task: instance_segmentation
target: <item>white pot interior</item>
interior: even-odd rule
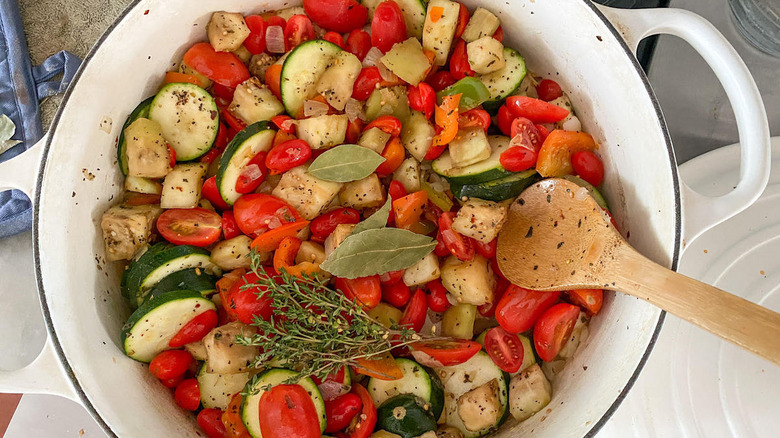
[[[192,42],[205,39],[205,27],[212,11],[223,10],[259,13],[296,4],[270,0],[263,4],[243,0],[159,1],[148,0],[137,2],[92,54],[59,117],[48,152],[37,217],[38,254],[46,302],[56,336],[87,403],[117,436],[178,436],[197,433],[194,417],[177,408],[168,390],[159,385],[142,364],[125,357],[119,344],[121,328],[130,312],[119,292],[119,267],[105,263],[99,222],[103,211],[117,199],[122,185],[116,162],[115,143],[125,118],[138,102],[156,92],[165,72],[172,68]],[[584,0],[533,1],[466,1],[471,9],[481,4],[500,16],[508,44],[519,50],[534,73],[555,78],[570,95],[585,129],[597,139],[606,168],[604,191],[622,231],[643,254],[668,267],[676,256],[679,219],[675,180],[676,176],[659,117],[633,62],[601,19]],[[602,313],[592,321],[588,339],[554,385],[554,397],[548,408],[520,425],[510,421],[497,436],[582,436],[591,431],[623,391],[648,347],[659,319],[660,311],[634,298],[609,293]]]

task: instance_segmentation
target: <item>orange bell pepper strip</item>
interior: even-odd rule
[[[166,73],[164,81],[165,84],[174,83],[189,83],[197,86],[203,88],[204,84],[196,77],[194,75],[186,74],[174,71],[170,71]]]
[[[444,8],[439,6],[435,6],[437,7],[432,7],[429,13],[430,14],[431,22],[434,23],[438,22],[442,17],[444,12]]]
[[[428,199],[427,193],[422,190],[407,195],[393,201],[392,206],[395,219],[395,224],[397,228],[408,229],[414,224],[420,221],[424,208],[427,203]]]
[[[373,356],[369,358],[356,358],[354,368],[357,373],[383,380],[397,380],[403,377],[403,372],[389,353],[378,356]]]
[[[391,174],[399,168],[405,157],[405,149],[398,136],[393,136],[384,148],[382,155],[386,160],[377,167],[376,172],[380,177],[383,177]]]
[[[544,177],[556,177],[565,175],[574,174],[574,170],[571,161],[571,156],[575,153],[581,151],[598,149],[598,147],[592,136],[584,132],[574,131],[554,130],[548,135],[539,151],[536,166],[538,173]]]
[[[295,264],[295,259],[302,243],[301,240],[294,236],[288,236],[283,238],[274,254],[273,263],[274,268],[278,273],[283,269],[290,275],[302,278],[304,273],[310,277],[314,274],[320,272],[319,264],[306,261]]]
[[[461,97],[461,93],[456,95],[446,96],[442,96],[442,104],[436,107],[434,112],[436,125],[441,127],[442,131],[433,137],[432,147],[440,146],[448,144],[456,137],[458,130],[458,108]]]
[[[222,415],[222,422],[226,430],[226,437],[231,438],[251,438],[249,433],[244,424],[240,414],[240,408],[243,401],[243,397],[240,393],[236,393],[232,398],[227,408]]]
[[[581,307],[590,317],[598,313],[602,307],[603,303],[603,289],[575,289],[567,292],[570,302]]]
[[[278,130],[273,139],[272,148],[277,146],[277,145],[285,142],[290,140],[294,140],[298,138],[295,134],[286,132],[280,129]]]
[[[281,100],[281,96],[280,87],[281,80],[282,66],[278,64],[274,64],[269,66],[265,74],[265,83],[277,98]]]
[[[253,249],[260,252],[270,252],[276,250],[284,238],[290,236],[296,236],[298,232],[307,226],[310,221],[296,221],[298,222],[287,223],[276,228],[267,231],[261,234],[252,242],[251,247]]]

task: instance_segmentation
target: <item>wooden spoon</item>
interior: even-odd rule
[[[617,290],[645,300],[720,337],[780,365],[780,314],[714,287],[669,270],[644,257],[629,245],[611,224],[608,216],[584,188],[564,179],[548,179],[530,186],[511,204],[507,220],[498,237],[497,255],[499,267],[508,280],[519,286],[534,290],[549,291],[594,288]]]

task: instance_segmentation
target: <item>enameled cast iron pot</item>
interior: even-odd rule
[[[470,9],[482,5],[500,16],[508,45],[517,48],[535,73],[556,79],[569,94],[585,129],[597,139],[607,172],[603,190],[622,231],[639,251],[662,265],[674,268],[684,244],[706,229],[744,209],[758,197],[768,178],[769,136],[765,113],[756,87],[745,66],[731,46],[706,20],[680,10],[621,11],[597,7],[585,0],[463,0]],[[170,394],[141,364],[125,357],[120,346],[120,329],[130,312],[119,292],[120,267],[105,262],[100,223],[101,214],[118,199],[123,183],[115,158],[116,140],[126,116],[138,102],[156,92],[165,71],[172,69],[191,43],[205,38],[205,27],[213,11],[224,10],[256,13],[295,5],[281,0],[138,0],[129,7],[92,49],[73,82],[47,136],[28,152],[0,166],[0,188],[22,188],[34,201],[34,261],[41,304],[50,337],[38,359],[22,370],[0,372],[0,392],[45,392],[63,395],[83,404],[109,435],[124,437],[194,436],[197,430],[194,417],[178,408]],[[662,114],[647,80],[631,52],[641,38],[659,32],[683,37],[708,61],[723,84],[734,108],[742,145],[742,180],[732,192],[718,198],[703,198],[679,181],[672,147]],[[624,397],[649,354],[664,316],[660,310],[620,293],[608,294],[602,314],[592,320],[589,337],[555,383],[550,408],[518,425],[510,421],[496,436],[582,437],[594,435]]]

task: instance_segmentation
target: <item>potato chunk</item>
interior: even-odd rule
[[[337,196],[343,184],[320,179],[308,173],[308,166],[304,165],[292,169],[284,173],[278,184],[274,189],[272,194],[290,203],[301,215],[305,220],[312,220],[324,211]]]
[[[506,220],[507,212],[507,207],[505,204],[473,198],[470,198],[459,211],[453,222],[452,229],[461,234],[475,239],[483,243],[488,243],[496,238],[503,225]]]
[[[441,268],[441,280],[446,289],[455,297],[458,302],[473,304],[477,306],[493,302],[496,280],[489,263],[487,259],[480,255],[476,255],[471,261],[461,261],[453,256],[448,257]]]
[[[156,220],[162,210],[158,205],[127,206],[119,205],[110,208],[104,213],[101,221],[107,261],[127,260],[131,259],[137,251],[148,242]]]
[[[358,209],[368,208],[381,206],[385,201],[383,187],[378,177],[375,173],[363,179],[351,182],[345,184],[339,196],[340,201],[342,206],[350,207]]]

